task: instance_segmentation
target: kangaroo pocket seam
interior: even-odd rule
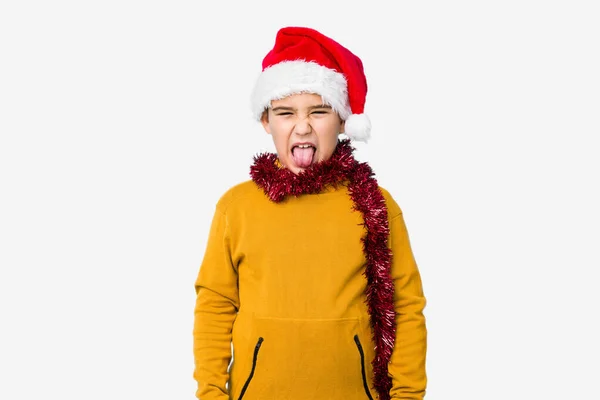
[[[246,391],[254,376],[256,368],[258,361],[258,355],[264,339],[263,337],[259,337],[259,338],[255,347],[253,354],[252,366],[250,374],[247,379],[243,386],[240,394],[238,398],[238,400],[242,400],[243,397]]]
[[[358,335],[357,334],[353,336],[360,355],[361,373],[365,392],[369,399],[369,400],[373,400],[369,387],[367,379],[366,368],[365,354]]]
[[[353,339],[358,333],[362,338],[364,328],[360,317],[308,319],[301,318],[261,317],[246,314],[246,320],[241,327],[244,332],[239,334],[234,345],[238,350],[236,357],[242,361],[235,375],[235,398],[296,398],[297,389],[307,393],[307,398],[323,398],[329,395],[334,399],[341,388],[354,396],[365,395],[364,379],[361,374],[367,367],[365,353],[362,361]],[[265,338],[260,349],[256,365],[252,366],[253,350],[259,338]],[[359,369],[358,363],[365,363]],[[320,389],[310,389],[311,385]]]

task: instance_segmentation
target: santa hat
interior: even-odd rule
[[[345,122],[345,134],[352,140],[367,142],[370,137],[371,123],[364,111],[367,89],[367,84],[361,59],[332,39],[313,29],[302,27],[285,27],[278,31],[273,49],[263,58],[262,71],[257,80],[252,95],[251,105],[254,118],[259,121],[265,109],[269,108],[271,101],[284,98],[292,94],[303,93],[314,93],[320,95],[325,103],[331,106]]]

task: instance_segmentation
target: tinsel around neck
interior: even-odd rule
[[[289,195],[296,196],[318,193],[327,186],[337,186],[349,177],[355,166],[356,162],[352,154],[354,150],[350,144],[350,139],[339,140],[331,157],[327,160],[313,164],[297,174],[279,164],[277,153],[263,153],[254,157],[254,163],[251,168],[251,177],[262,188],[272,201],[279,202]]]
[[[370,166],[366,163],[359,163],[353,156],[354,149],[350,144],[350,139],[344,139],[339,141],[330,159],[313,164],[297,174],[279,164],[277,154],[271,153],[263,153],[256,156],[250,170],[251,178],[265,193],[271,201],[278,203],[287,197],[318,193],[328,186],[336,187],[344,182],[348,182],[348,193],[353,202],[353,209],[362,214],[367,233],[360,239],[366,261],[365,276],[367,280],[366,301],[370,319],[375,347],[375,356],[372,362],[374,375],[374,385],[379,394],[379,400],[389,400],[392,383],[388,371],[388,366],[394,346],[396,329],[394,301],[394,286],[390,274],[392,254],[388,246],[389,228],[386,203]]]

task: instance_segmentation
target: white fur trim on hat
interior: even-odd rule
[[[344,134],[353,140],[363,142],[367,142],[370,138],[371,124],[370,120],[366,114],[352,114],[346,119],[344,127]]]
[[[284,61],[267,68],[259,75],[251,97],[252,112],[255,119],[259,121],[264,111],[271,106],[271,101],[284,98],[292,94],[303,93],[313,93],[321,95],[325,103],[329,105],[345,120],[350,116],[351,110],[348,99],[347,81],[343,74],[311,61],[296,60],[294,61]]]

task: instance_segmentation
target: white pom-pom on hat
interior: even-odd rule
[[[366,114],[351,114],[345,121],[344,134],[353,140],[366,143],[370,138],[371,124],[370,120]]]

